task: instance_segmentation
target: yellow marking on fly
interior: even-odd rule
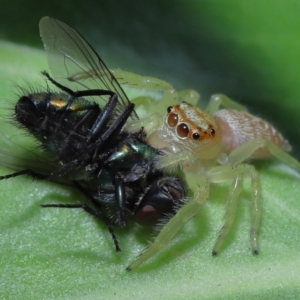
[[[51,99],[50,103],[52,103],[50,104],[56,107],[63,108],[66,104],[67,103],[66,100],[59,98],[53,98],[55,99]]]
[[[129,153],[130,151],[130,149],[128,145],[124,144],[123,146],[122,144],[122,151],[126,153]]]
[[[65,108],[68,103],[68,101],[64,99],[60,98],[54,98],[50,100],[51,105],[52,105],[57,108]],[[82,104],[83,103],[77,102],[73,102],[69,108],[68,109],[68,110],[81,113],[85,111],[85,109]]]

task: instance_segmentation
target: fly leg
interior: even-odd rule
[[[104,214],[100,205],[97,205],[97,203],[89,194],[84,188],[82,188],[80,184],[75,181],[73,181],[73,183],[83,194],[89,198],[96,207],[96,209],[84,204],[45,204],[40,206],[43,207],[47,207],[70,208],[80,208],[94,216],[104,222],[108,229],[111,235],[115,245],[116,251],[119,252],[121,251],[117,239],[111,226],[113,225]],[[30,169],[26,169],[26,170],[19,171],[17,172],[2,176],[0,176],[0,180],[2,180],[16,177],[24,175],[28,175],[34,178],[39,179],[49,179],[49,175],[47,175],[41,174]]]
[[[54,85],[71,96],[72,96],[73,99],[86,96],[102,96],[106,95],[111,96],[116,95],[113,91],[107,90],[97,89],[93,89],[78,91],[75,92],[63,85],[62,85],[55,80],[45,71],[43,71],[42,74],[44,76]]]
[[[48,73],[44,71],[42,73],[48,80],[59,88],[67,93],[71,96],[69,99],[67,104],[61,117],[61,122],[58,122],[53,135],[55,135],[55,132],[61,130],[63,120],[65,119],[66,114],[71,108],[71,106],[75,98],[87,96],[101,96],[105,95],[110,96],[107,102],[101,110],[86,138],[85,142],[87,146],[82,152],[80,151],[77,156],[70,162],[51,174],[51,177],[66,175],[75,168],[79,168],[80,164],[85,164],[86,162],[85,158],[87,153],[91,153],[93,159],[97,159],[99,153],[102,149],[102,145],[107,142],[111,138],[119,134],[125,124],[130,116],[134,111],[134,104],[130,103],[126,106],[122,112],[118,114],[117,118],[108,127],[107,125],[111,118],[116,116],[115,110],[118,103],[118,96],[114,92],[105,90],[94,90],[78,91],[74,92],[68,88],[55,81]],[[65,141],[65,145],[68,146],[68,141]],[[92,112],[88,112],[86,116],[87,117]],[[82,122],[86,121],[84,117],[81,121]],[[80,127],[80,123],[75,126]]]
[[[6,175],[2,176],[0,176],[0,180],[2,180],[16,177],[24,175],[27,175],[32,177],[36,179],[48,179],[49,177],[48,175],[44,175],[34,171],[30,169],[27,169],[20,171]]]
[[[46,207],[65,208],[76,208],[76,209],[80,208],[84,210],[86,212],[97,218],[104,222],[110,233],[114,242],[116,252],[120,252],[121,250],[116,236],[111,226],[110,222],[104,215],[101,210],[97,209],[93,209],[93,208],[87,205],[83,204],[45,204],[40,206],[44,208]]]
[[[121,250],[116,236],[112,228],[113,224],[105,215],[102,210],[102,208],[97,201],[94,200],[94,199],[87,190],[80,185],[77,181],[72,181],[75,187],[76,187],[93,203],[94,207],[94,208],[88,205],[79,203],[77,204],[44,204],[40,206],[43,207],[47,207],[64,208],[68,208],[72,209],[73,208],[77,209],[80,208],[103,222],[104,222],[110,233],[114,242],[116,252],[120,252]]]
[[[86,163],[85,157],[87,153],[93,153],[93,158],[96,160],[99,152],[101,152],[102,148],[101,146],[111,138],[119,133],[123,127],[127,120],[133,110],[133,106],[129,105],[109,127],[95,142],[91,143],[70,162],[66,164],[51,174],[51,177],[61,177],[68,174],[76,168],[80,168],[80,166]],[[99,127],[94,134],[98,133]]]
[[[80,91],[75,92],[68,88],[62,85],[56,81],[45,71],[41,73],[53,84],[63,91],[67,93],[71,96],[65,108],[64,114],[62,114],[61,120],[64,120],[66,114],[70,109],[74,99],[81,97],[88,96],[110,96],[109,100],[103,108],[96,120],[95,123],[91,129],[89,134],[86,140],[88,143],[92,138],[94,139],[104,130],[107,124],[111,118],[114,111],[118,102],[118,98],[117,94],[112,91],[107,90],[95,89],[86,90]],[[118,128],[119,132],[126,122],[131,113],[134,111],[134,104],[130,103],[127,106],[117,119],[122,126],[117,127],[110,126],[116,131]],[[61,124],[57,125],[56,130],[58,130]],[[115,123],[111,124],[114,125]]]

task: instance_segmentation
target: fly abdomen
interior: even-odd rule
[[[17,122],[37,138],[50,153],[58,157],[63,161],[72,159],[85,145],[87,136],[101,111],[100,107],[95,103],[88,101],[83,98],[76,98],[71,100],[68,95],[61,93],[45,93],[33,93],[26,96],[22,96],[17,103],[15,107],[15,117]]]

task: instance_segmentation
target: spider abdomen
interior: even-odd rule
[[[271,141],[285,151],[290,151],[291,147],[287,140],[283,138],[282,134],[269,123],[261,118],[251,115],[245,111],[241,111],[228,109],[220,109],[214,116],[216,122],[221,131],[222,141],[222,152],[229,153],[246,142],[256,139],[265,139]],[[252,154],[251,158],[266,158],[270,156],[269,151],[263,148],[259,148]]]

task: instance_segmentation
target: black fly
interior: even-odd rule
[[[24,170],[0,177],[1,180],[27,174],[35,178],[47,180],[67,179],[87,197],[87,203],[65,204],[47,204],[42,207],[80,208],[104,222],[112,235],[117,251],[120,251],[117,239],[113,231],[114,226],[125,227],[127,215],[133,215],[139,223],[156,223],[159,218],[172,215],[182,203],[187,191],[184,181],[177,176],[169,175],[155,167],[155,159],[160,152],[146,144],[146,132],[142,129],[131,133],[122,129],[129,118],[138,119],[134,108],[116,79],[93,49],[81,35],[63,22],[45,16],[40,22],[40,31],[47,55],[52,77],[46,71],[42,74],[60,91],[34,92],[23,95],[18,101],[15,107],[15,121],[37,139],[45,150],[53,156],[58,163],[57,168],[48,174],[43,174],[31,169]]]

